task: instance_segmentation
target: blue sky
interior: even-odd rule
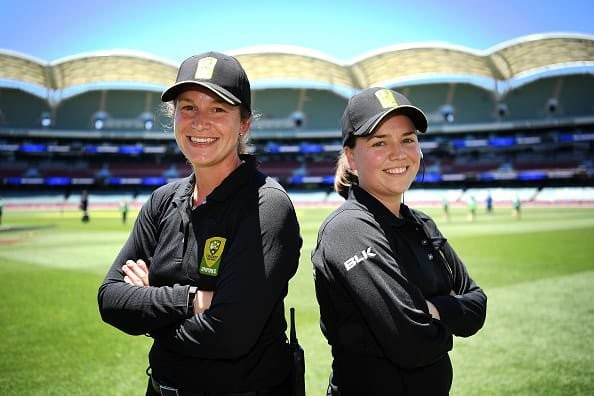
[[[307,48],[345,62],[382,47],[417,42],[443,42],[479,50],[486,50],[502,42],[527,35],[551,32],[568,32],[594,35],[594,0],[566,0],[559,2],[540,0],[516,0],[486,1],[482,0],[416,1],[384,0],[298,0],[286,2],[277,0],[249,1],[230,0],[222,1],[180,0],[176,1],[128,0],[47,0],[0,0],[0,49],[15,51],[48,62],[83,53],[119,49],[140,51],[177,63],[190,55],[208,50],[229,51],[260,45],[287,45]]]

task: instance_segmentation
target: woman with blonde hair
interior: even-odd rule
[[[277,182],[259,171],[254,156],[245,154],[245,141],[252,119],[250,83],[242,66],[235,58],[218,52],[209,52],[187,58],[179,68],[176,82],[162,93],[162,101],[171,104],[176,143],[192,168],[192,175],[158,188],[142,207],[131,234],[114,261],[99,289],[99,308],[104,321],[129,334],[150,336],[153,340],[149,360],[147,395],[285,395],[291,393],[292,353],[287,340],[284,301],[288,291],[288,283],[297,270],[301,239],[295,211],[287,193]]]

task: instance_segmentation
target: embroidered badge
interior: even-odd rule
[[[213,57],[205,57],[207,58],[200,59],[197,66],[195,74],[195,79],[207,79],[207,80],[211,79],[214,71],[215,66],[217,62],[217,59]]]
[[[226,238],[220,237],[213,237],[206,240],[204,247],[203,256],[201,262],[200,261],[199,273],[204,275],[211,276],[217,276],[219,269],[221,261],[221,257],[223,253],[225,245]]]
[[[399,105],[395,97],[394,96],[393,92],[387,89],[381,89],[377,91],[376,90],[375,95],[383,108],[389,108],[396,107]]]

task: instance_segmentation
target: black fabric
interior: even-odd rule
[[[147,384],[146,396],[166,396],[170,395],[187,396],[288,396],[293,395],[290,378],[288,378],[280,384],[271,388],[254,391],[229,393],[207,392],[196,392],[188,391],[172,388],[168,390],[162,388],[160,383],[154,378],[150,377]]]
[[[341,119],[342,137],[343,147],[351,137],[360,136],[366,136],[372,134],[379,123],[387,116],[394,113],[403,114],[409,117],[413,122],[417,130],[422,133],[426,132],[428,123],[426,116],[420,109],[412,105],[409,100],[405,96],[398,92],[383,88],[373,87],[364,90],[350,98]]]
[[[287,194],[277,182],[257,171],[254,157],[247,156],[244,163],[230,175],[207,197],[206,202],[192,213],[191,196],[194,181],[193,177],[169,184],[156,190],[142,208],[130,237],[116,258],[98,292],[99,310],[104,321],[129,334],[148,334],[155,340],[148,356],[153,375],[169,384],[187,390],[231,392],[274,387],[291,371],[292,357],[287,341],[284,299],[288,291],[288,282],[297,270],[301,240],[295,211]],[[210,236],[226,238],[218,275],[215,279],[199,274],[199,260]],[[149,287],[131,286],[124,281],[121,267],[126,259],[144,259],[149,266]],[[212,305],[203,314],[195,315],[186,308],[189,285],[215,290]],[[205,227],[194,227],[192,223],[203,223]]]
[[[235,105],[243,104],[251,113],[251,89],[249,80],[242,66],[236,58],[217,52],[212,51],[192,56],[183,61],[178,70],[176,82],[162,93],[162,101],[167,102],[175,99],[183,89],[187,89],[191,85],[199,85],[207,88],[226,101],[229,101]]]
[[[433,364],[412,370],[405,370],[392,366],[384,360],[365,356],[359,356],[336,360],[333,373],[329,387],[333,396],[388,395],[401,396],[447,396],[451,387],[453,376],[451,362],[447,354],[444,357]]]
[[[423,385],[435,384],[435,395],[450,387],[452,373],[448,353],[453,344],[453,335],[468,336],[477,332],[483,325],[486,314],[486,295],[469,275],[463,263],[429,217],[402,204],[399,219],[369,193],[355,185],[351,189],[347,201],[327,217],[320,228],[317,244],[312,253],[314,268],[316,296],[320,307],[320,324],[323,332],[332,348],[334,376],[334,384],[343,392],[354,394],[363,389],[376,389],[384,392],[388,389],[410,389],[402,394],[416,394],[415,383],[424,392]],[[433,302],[440,312],[441,320],[433,319],[428,311],[427,300]],[[399,394],[366,392],[358,394]],[[416,378],[425,376],[426,384]],[[457,296],[449,295],[452,289]]]

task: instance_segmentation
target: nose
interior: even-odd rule
[[[395,144],[392,146],[391,155],[394,158],[401,159],[407,156],[403,145],[401,144]]]
[[[205,118],[200,116],[198,111],[196,111],[192,114],[192,118],[191,127],[193,129],[201,129],[205,123]]]

